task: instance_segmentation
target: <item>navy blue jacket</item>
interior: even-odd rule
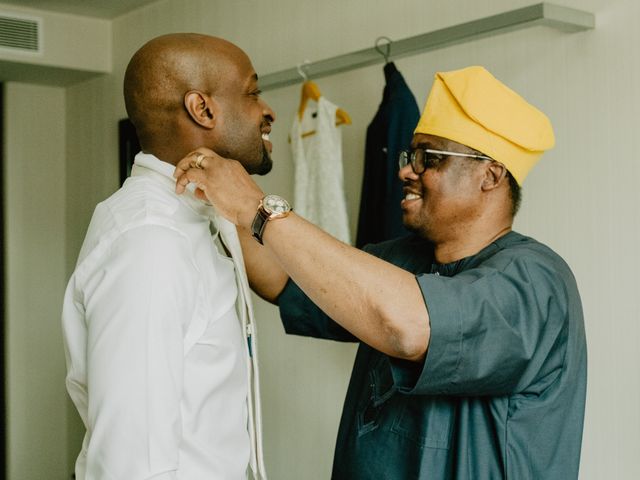
[[[414,96],[408,87],[404,79],[393,63],[387,63],[384,68],[386,83],[383,93],[383,98],[378,110],[367,130],[364,169],[356,245],[360,247],[370,243],[376,243],[408,234],[402,224],[400,204],[402,197],[402,185],[398,177],[398,151],[409,148],[415,128],[419,119],[419,110]]]

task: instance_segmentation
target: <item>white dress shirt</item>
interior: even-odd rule
[[[96,207],[74,272],[66,290],[63,311],[63,326],[67,364],[67,389],[87,429],[76,465],[77,480],[233,480],[246,478],[249,464],[256,479],[266,479],[262,457],[257,356],[248,283],[235,227],[188,191],[178,197],[174,192],[173,166],[149,154],[137,154],[132,174],[120,190]],[[233,258],[216,249],[211,234],[219,236]]]

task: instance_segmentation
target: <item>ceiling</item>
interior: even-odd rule
[[[144,5],[153,3],[158,0],[0,0],[1,4],[32,8],[51,12],[66,13],[78,15],[108,19],[112,19]]]

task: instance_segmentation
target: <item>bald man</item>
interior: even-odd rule
[[[250,469],[256,479],[266,478],[262,459],[258,377],[255,336],[247,279],[235,225],[217,216],[212,208],[190,193],[179,197],[174,193],[174,164],[201,144],[240,161],[248,173],[266,174],[271,168],[269,133],[276,115],[260,97],[256,74],[248,57],[238,47],[222,39],[196,34],[171,34],[152,39],[135,53],[126,70],[124,82],[125,106],[138,134],[142,151],[135,158],[131,176],[117,192],[97,206],[64,299],[63,324],[68,372],[66,385],[87,429],[76,467],[77,480],[184,479],[245,479]]]

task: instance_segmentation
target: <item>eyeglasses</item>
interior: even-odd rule
[[[455,156],[480,159],[483,160],[494,160],[484,155],[469,154],[439,150],[419,148],[415,150],[403,150],[399,152],[399,168],[401,169],[410,163],[414,173],[420,175],[425,172],[427,168],[434,168],[438,166],[449,156]]]

